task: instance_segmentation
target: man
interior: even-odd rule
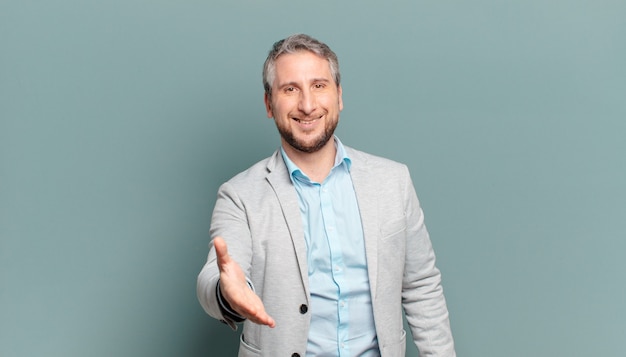
[[[213,239],[207,262],[198,277],[198,299],[207,313],[236,329],[236,322],[245,321],[240,343],[239,356],[376,356],[391,357],[404,356],[406,340],[402,317],[404,311],[421,356],[455,356],[445,300],[431,242],[423,221],[423,215],[406,166],[346,147],[333,135],[343,106],[337,57],[326,45],[306,35],[294,35],[275,43],[266,60],[263,72],[267,116],[274,119],[281,137],[281,148],[271,156],[231,179],[220,187],[212,219],[211,232]]]

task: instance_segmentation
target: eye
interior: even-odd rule
[[[296,90],[296,88],[292,86],[287,86],[289,87],[285,87],[284,91],[289,93],[297,91]]]
[[[315,85],[314,83],[314,88],[317,89],[322,89],[326,86],[325,85],[324,83],[316,83]]]

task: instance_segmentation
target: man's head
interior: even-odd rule
[[[339,84],[339,75],[337,57],[326,45],[306,35],[295,35],[275,43],[266,60],[263,73],[265,90],[264,99],[268,117],[273,118],[280,134],[283,147],[290,153],[314,153],[333,144],[331,140],[339,120],[339,113],[343,109],[342,90]]]
[[[279,41],[275,42],[266,59],[263,68],[263,84],[266,94],[271,96],[272,86],[275,79],[276,60],[282,55],[287,54],[292,54],[301,51],[308,51],[313,53],[322,58],[325,58],[329,63],[331,73],[337,86],[340,86],[340,76],[338,59],[335,53],[325,44],[305,34],[296,34]]]

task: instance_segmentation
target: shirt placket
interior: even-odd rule
[[[349,310],[347,297],[348,293],[345,282],[345,266],[343,258],[341,242],[337,232],[337,226],[332,203],[332,193],[328,187],[330,182],[326,182],[320,186],[320,203],[326,236],[330,250],[330,256],[331,268],[333,280],[337,287],[337,316],[338,320],[337,331],[338,356],[350,356],[349,350],[349,346],[347,345],[348,337]]]

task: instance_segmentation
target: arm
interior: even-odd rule
[[[253,322],[274,327],[275,321],[267,314],[261,301],[251,288],[246,277],[246,271],[250,269],[251,251],[249,243],[251,239],[241,202],[230,185],[224,184],[218,192],[218,198],[213,215],[211,233],[215,238],[213,239],[207,262],[198,276],[197,287],[198,298],[202,306],[208,314],[228,324],[234,329],[237,329],[235,323],[248,318]],[[226,239],[217,234],[222,234],[226,237],[230,237],[230,242],[234,249],[234,258],[229,253]]]
[[[442,356],[451,357],[455,356],[454,344],[451,331],[446,303],[441,284],[441,275],[435,264],[435,254],[428,233],[424,224],[424,216],[413,186],[407,171],[405,186],[407,224],[405,274],[404,272],[402,297],[404,310],[416,345],[420,352],[420,356]]]

